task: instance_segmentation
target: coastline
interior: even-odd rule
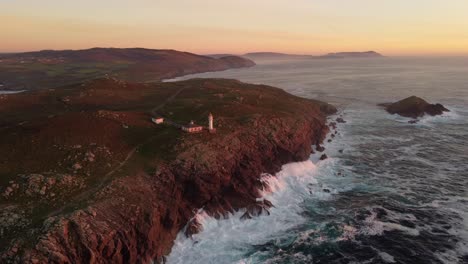
[[[156,80],[145,82],[146,83],[165,82],[177,82],[191,79],[195,79],[191,77],[202,74],[204,74],[217,73],[230,71],[232,70],[236,70],[248,68],[252,68],[258,66],[256,63],[255,65],[251,66],[243,67],[239,67],[231,68],[220,70],[213,71],[201,72],[185,74],[168,78],[165,78],[160,80]],[[207,77],[206,79],[213,79],[208,77]],[[197,78],[203,78],[201,77],[194,77]],[[253,84],[257,84],[255,83],[250,83]]]
[[[20,90],[16,91],[10,90],[0,90],[0,95],[16,94],[18,93],[25,92],[25,90]]]
[[[182,136],[188,144],[180,144],[183,150],[179,151],[177,158],[167,163],[160,163],[152,172],[142,171],[114,179],[106,186],[93,195],[87,206],[67,214],[49,217],[44,223],[39,240],[31,247],[25,247],[17,244],[3,253],[2,259],[14,262],[30,262],[51,260],[57,262],[65,262],[73,260],[79,263],[95,262],[138,262],[149,263],[154,260],[161,262],[170,251],[177,235],[187,224],[199,208],[204,208],[209,215],[220,218],[246,207],[253,217],[272,206],[268,201],[259,202],[264,184],[261,179],[264,173],[274,174],[280,170],[284,164],[307,160],[312,152],[312,146],[322,143],[329,131],[325,117],[335,111],[333,107],[316,101],[295,97],[277,88],[244,84],[234,80],[214,80],[198,80],[183,82],[201,88],[206,87],[210,89],[224,85],[230,89],[234,86],[246,86],[246,90],[240,89],[241,93],[261,93],[264,101],[266,95],[273,99],[278,107],[286,107],[295,114],[288,114],[269,110],[264,115],[252,114],[257,111],[249,110],[250,117],[243,121],[243,125],[218,133],[207,142],[203,136]],[[233,109],[238,109],[239,95],[236,100],[229,99]],[[218,120],[218,125],[231,125],[232,121],[222,121]],[[22,255],[13,254],[18,248],[22,248]],[[259,109],[264,109],[261,103],[257,102]],[[193,234],[198,231],[195,227]]]
[[[325,186],[317,185],[317,177],[325,171],[329,174],[327,167],[337,161],[332,157],[325,160],[320,159],[323,154],[337,154],[339,146],[335,143],[342,136],[334,137],[342,129],[341,124],[334,124],[333,120],[340,115],[338,113],[328,117],[328,124],[330,131],[321,142],[321,146],[326,150],[318,151],[315,145],[311,154],[303,160],[283,164],[279,170],[273,174],[263,172],[259,179],[264,183],[260,189],[261,196],[256,200],[271,202],[271,207],[265,208],[252,217],[245,217],[249,212],[249,208],[241,208],[233,212],[229,212],[221,217],[212,216],[201,207],[190,221],[199,223],[200,232],[187,237],[185,231],[190,228],[190,222],[185,228],[179,232],[169,255],[164,257],[164,263],[206,263],[210,261],[221,261],[218,263],[226,263],[233,256],[232,263],[250,263],[248,259],[241,259],[236,251],[240,245],[254,243],[260,245],[268,242],[273,237],[288,230],[293,230],[307,221],[302,214],[305,212],[301,205],[302,196],[318,195],[325,200],[337,191]],[[231,246],[229,253],[218,255],[211,252],[220,252]]]

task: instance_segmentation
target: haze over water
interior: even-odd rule
[[[325,146],[329,159],[319,162],[316,154],[307,162],[287,165],[276,177],[264,176],[273,188],[273,192],[265,192],[265,197],[275,204],[271,214],[244,221],[238,220],[241,213],[224,220],[215,220],[200,213],[199,217],[204,225],[204,231],[190,239],[179,236],[169,258],[168,263],[468,263],[468,58],[384,58],[373,59],[263,61],[253,68],[186,76],[180,79],[199,77],[234,78],[242,81],[277,86],[295,95],[327,101],[337,106],[347,123],[338,125],[338,136]],[[396,101],[412,95],[420,96],[432,103],[442,103],[452,111],[439,117],[425,117],[417,124],[407,124],[409,119],[390,115],[378,107],[377,103]]]

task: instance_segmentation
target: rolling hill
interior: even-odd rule
[[[93,48],[84,50],[46,50],[42,51],[0,55],[0,82],[4,84],[2,89],[12,90],[50,88],[58,87],[83,81],[107,76],[135,82],[150,82],[189,74],[213,71],[219,71],[233,68],[250,67],[256,64],[245,58],[229,56],[214,58],[173,50],[160,50],[137,48],[122,49],[114,48]]]

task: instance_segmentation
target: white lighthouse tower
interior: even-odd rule
[[[213,124],[214,118],[212,114],[210,113],[209,112],[208,119],[208,126],[209,124],[208,128],[210,132],[214,132],[214,128]]]

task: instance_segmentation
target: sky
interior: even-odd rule
[[[82,49],[94,47],[140,47],[162,49],[174,49],[203,54],[224,53],[240,54],[257,51],[269,51],[302,54],[321,54],[330,52],[375,50],[387,55],[468,55],[468,0],[462,0],[186,0],[82,0],[78,1],[56,0],[0,0],[0,52],[12,52],[51,49]]]

